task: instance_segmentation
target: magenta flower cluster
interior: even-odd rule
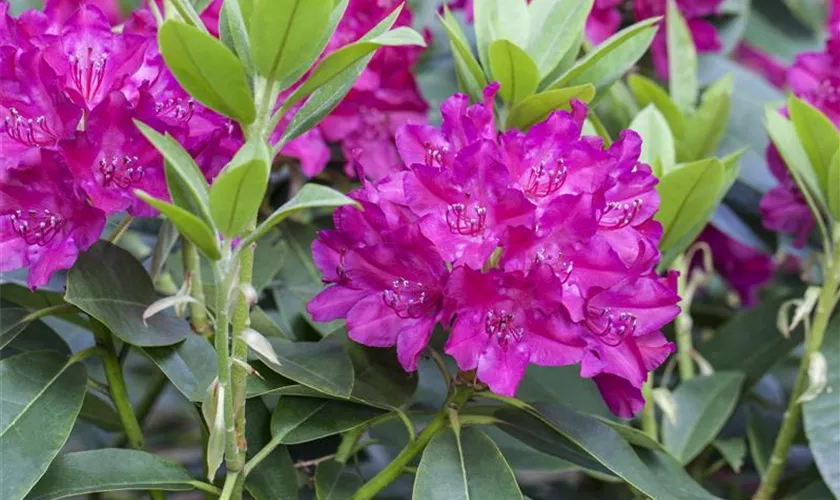
[[[840,129],[840,19],[830,18],[828,26],[829,37],[824,52],[806,52],[798,55],[787,72],[787,83],[791,91],[797,96],[820,110]],[[775,231],[794,234],[796,246],[803,246],[816,223],[805,199],[777,149],[771,143],[767,150],[767,160],[771,171],[780,184],[768,191],[762,199],[759,207],[766,227]],[[836,9],[834,17],[840,17],[837,13],[840,9]]]
[[[0,163],[0,271],[29,267],[28,284],[33,288],[44,285],[55,270],[69,268],[79,254],[99,238],[107,216],[124,211],[136,216],[155,215],[155,211],[134,196],[133,189],[142,189],[157,197],[168,198],[161,157],[137,130],[132,120],[140,120],[175,137],[194,155],[206,176],[211,179],[238,148],[238,132],[230,121],[194,102],[177,83],[165,65],[156,44],[156,26],[149,10],[140,10],[117,30],[111,22],[120,22],[110,2],[83,2],[68,0],[48,0],[43,12],[26,11],[17,20],[8,15],[8,3],[0,3],[0,143],[3,153]]]
[[[438,323],[450,331],[445,350],[463,370],[476,370],[478,378],[496,393],[513,396],[529,364],[549,366],[581,364],[581,376],[594,379],[612,412],[630,418],[643,404],[641,388],[647,377],[674,349],[659,331],[679,313],[674,275],[663,279],[655,274],[662,226],[652,218],[660,204],[650,167],[639,162],[641,139],[629,130],[607,149],[600,138],[580,135],[588,108],[576,100],[569,111],[557,111],[525,133],[518,131],[499,133],[494,126],[493,100],[499,85],[493,83],[485,92],[485,102],[472,105],[459,93],[442,104],[443,126],[406,125],[397,132],[396,141],[402,162],[401,170],[376,182],[367,182],[351,195],[362,208],[342,207],[334,213],[335,230],[323,231],[313,245],[313,256],[328,286],[308,304],[308,310],[318,322],[345,318],[350,339],[369,346],[395,346],[402,367],[412,372]]]

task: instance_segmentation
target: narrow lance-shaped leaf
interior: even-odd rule
[[[192,242],[211,260],[217,260],[221,258],[221,254],[216,236],[210,226],[198,217],[187,211],[175,205],[169,204],[153,197],[147,193],[140,190],[135,190],[135,195],[166,216],[176,226],[183,236],[187,238]]]
[[[459,75],[466,92],[475,100],[479,100],[488,82],[482,69],[472,52],[466,37],[455,19],[452,15],[447,6],[444,6],[444,12],[443,16],[438,15],[438,18],[445,30],[450,41],[450,45],[456,65],[456,69],[461,68]]]
[[[544,78],[552,72],[569,52],[576,49],[576,42],[584,28],[586,20],[593,6],[593,0],[566,1],[546,0],[533,0],[528,7],[530,22],[527,52],[534,60],[537,66],[540,78]]]
[[[497,40],[491,44],[489,51],[490,67],[493,78],[501,84],[499,94],[506,103],[514,104],[531,95],[536,91],[539,80],[537,66],[527,53],[515,44],[507,40]]]
[[[811,162],[819,185],[827,199],[832,186],[829,182],[832,168],[840,168],[832,165],[832,161],[840,145],[840,133],[831,120],[816,108],[793,95],[788,100],[788,109],[790,117],[799,138]]]
[[[638,132],[642,139],[642,149],[639,161],[652,165],[660,165],[661,171],[654,170],[658,178],[666,174],[674,167],[676,159],[674,139],[667,121],[661,112],[653,105],[648,105],[631,122],[629,128]]]
[[[264,196],[270,172],[271,154],[267,145],[262,139],[256,138],[248,141],[237,153],[228,165],[226,165],[213,182],[210,191],[210,207],[214,222],[224,236],[230,238],[235,237],[246,229],[256,217]]]
[[[167,20],[159,30],[158,37],[161,52],[167,64],[180,84],[199,101],[209,107],[244,124],[252,123],[256,113],[253,98],[250,91],[244,67],[237,58],[222,42],[197,28],[172,20]]]
[[[682,112],[665,90],[660,87],[657,83],[647,78],[637,74],[632,74],[628,76],[627,82],[640,106],[644,108],[653,103],[666,119],[673,133],[677,137],[682,136],[685,124],[685,119]]]
[[[830,211],[836,221],[840,221],[840,149],[838,149],[833,156],[829,167],[828,184],[828,191],[827,196]]]
[[[678,144],[678,161],[694,161],[712,156],[716,153],[721,142],[727,131],[733,91],[733,79],[731,75],[727,75],[717,81],[705,90],[699,108],[685,121],[685,130]]]
[[[475,35],[477,49],[482,67],[486,70],[490,70],[490,47],[497,40],[506,39],[521,47],[525,47],[527,43],[529,23],[529,14],[526,0],[484,0],[473,4]]]
[[[698,97],[697,56],[693,38],[675,0],[668,0],[666,20],[666,28],[670,95],[681,110],[692,110]]]

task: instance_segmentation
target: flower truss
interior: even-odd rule
[[[575,100],[570,111],[557,111],[528,131],[496,132],[492,103],[499,85],[493,83],[485,90],[485,102],[470,105],[467,97],[457,93],[442,104],[442,128],[409,124],[397,131],[396,142],[402,162],[400,170],[375,182],[366,181],[353,195],[363,210],[344,206],[334,213],[335,230],[321,232],[313,245],[314,259],[329,286],[309,303],[308,310],[318,322],[346,318],[349,338],[369,346],[395,346],[402,366],[412,372],[438,323],[450,331],[445,350],[463,370],[476,370],[478,378],[497,394],[513,396],[528,364],[555,366],[581,363],[581,376],[594,379],[613,413],[629,418],[643,406],[641,388],[649,372],[658,367],[674,349],[659,331],[679,313],[674,274],[664,278],[655,275],[661,226],[653,220],[659,201],[650,167],[639,162],[641,139],[629,130],[607,149],[598,137],[580,136],[588,108]]]

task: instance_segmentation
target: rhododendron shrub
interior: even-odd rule
[[[837,2],[694,0],[428,0],[0,0],[0,500],[116,497],[254,499],[549,499],[579,497],[624,500],[829,498],[838,495],[840,300],[840,160]]]

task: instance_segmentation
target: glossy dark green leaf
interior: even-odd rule
[[[644,54],[652,42],[657,30],[657,24],[660,18],[650,18],[623,29],[598,46],[556,81],[546,85],[551,88],[566,87],[587,84],[593,84],[598,92],[607,88],[631,68]]]
[[[751,406],[747,406],[746,410],[747,424],[747,436],[750,455],[757,471],[762,478],[766,472],[772,453],[779,426],[774,424],[761,409]]]
[[[521,400],[531,403],[537,402],[542,403],[563,404],[577,411],[593,415],[610,418],[614,418],[604,401],[595,383],[590,379],[581,378],[578,366],[546,367],[530,365],[517,391],[517,397]]]
[[[259,358],[271,369],[281,375],[320,392],[339,397],[346,398],[350,396],[353,386],[353,368],[350,361],[344,352],[341,343],[330,341],[316,342],[292,342],[279,338],[268,338],[279,360],[279,364],[265,357]]]
[[[8,307],[4,306],[0,308],[0,349],[3,349],[28,327],[29,323],[26,319],[31,312],[28,308],[14,307]]]
[[[135,490],[189,491],[193,489],[196,482],[182,466],[174,462],[143,451],[119,449],[101,449],[66,454],[55,460],[27,498],[33,500],[52,500],[100,492]]]
[[[678,155],[678,161],[694,161],[713,156],[716,152],[726,132],[730,112],[733,89],[733,80],[731,76],[727,76],[717,81],[704,92],[702,100],[697,110],[686,120],[684,133],[679,142]]]
[[[836,316],[828,328],[826,337],[820,351],[824,356],[828,365],[827,376],[827,387],[825,391],[814,399],[804,403],[802,410],[805,430],[814,459],[823,479],[835,496],[840,496],[840,463],[837,459],[837,453],[840,448],[840,436],[838,432],[838,415],[840,415],[840,350],[840,316]]]
[[[127,251],[104,241],[99,241],[80,256],[68,275],[65,299],[103,323],[120,339],[130,344],[140,346],[163,346],[178,343],[192,333],[188,323],[181,319],[165,314],[159,314],[148,319],[145,325],[142,319],[143,311],[157,299],[152,282],[142,265]]]
[[[383,408],[399,407],[408,402],[417,387],[418,377],[416,373],[407,373],[399,363],[393,349],[367,347],[349,341],[345,346],[345,350],[351,361],[354,372],[354,382],[351,395],[352,399]]]
[[[271,420],[272,437],[280,439],[281,444],[295,444],[311,441],[350,430],[363,425],[373,419],[386,413],[369,406],[338,400],[291,396],[282,396],[278,403]]]
[[[527,53],[535,60],[541,78],[548,76],[561,62],[570,51],[575,51],[579,45],[577,41],[583,31],[587,17],[592,9],[593,0],[567,1],[545,0],[535,0],[530,3],[528,8],[530,17],[529,38],[527,46]]]
[[[237,236],[247,228],[255,218],[264,197],[271,166],[271,152],[262,138],[248,141],[222,170],[215,179],[210,189],[210,211],[216,226],[222,234],[230,238]]]
[[[180,84],[195,98],[208,107],[244,124],[252,123],[256,114],[253,97],[250,91],[244,67],[234,54],[220,41],[200,29],[172,20],[167,20],[157,33],[161,52],[167,64]]]
[[[437,434],[427,446],[423,453],[414,482],[413,498],[427,500],[475,500],[495,498],[513,500],[522,498],[515,476],[498,448],[489,437],[475,427],[463,428],[458,434],[451,428],[445,429]]]
[[[315,473],[315,490],[317,500],[346,500],[352,496],[364,483],[364,478],[360,476],[356,470],[333,460],[320,463],[317,467]]]
[[[71,350],[67,344],[52,328],[42,321],[38,320],[30,323],[22,333],[0,349],[0,359],[8,357],[25,352],[36,351],[50,351],[65,356],[71,356]]]
[[[216,236],[212,228],[197,216],[186,210],[153,197],[142,191],[136,190],[135,194],[144,201],[167,217],[178,229],[180,233],[194,244],[211,260],[217,260],[221,258],[221,254]]]
[[[255,468],[251,471],[246,480],[245,487],[252,497],[256,500],[295,500],[299,499],[297,480],[293,464],[287,448],[283,446],[278,446]],[[247,400],[246,407],[246,436],[248,444],[247,456],[249,460],[271,441],[271,414],[262,401],[258,399]]]
[[[697,54],[691,32],[675,0],[668,0],[666,11],[666,33],[668,52],[669,86],[671,96],[679,108],[685,110],[693,109],[698,97]]]
[[[508,40],[496,40],[489,46],[489,64],[493,80],[500,83],[499,95],[506,103],[515,104],[534,94],[539,82],[539,73],[536,65],[529,55],[522,49]]]
[[[216,352],[207,340],[198,335],[191,334],[179,344],[161,347],[148,347],[141,349],[144,354],[151,359],[181,393],[191,401],[197,402],[202,400],[206,397],[207,389],[218,374],[218,368]]]
[[[657,165],[654,169],[654,173],[659,177],[669,172],[676,164],[676,155],[674,138],[667,120],[655,105],[648,105],[631,122],[629,128],[638,132],[642,139],[642,150],[639,160],[652,166]]]
[[[545,91],[526,98],[513,107],[506,121],[506,128],[511,129],[526,130],[534,124],[546,119],[552,111],[563,109],[570,110],[570,100],[576,99],[588,103],[595,97],[595,88],[589,84]]]
[[[795,96],[791,96],[788,101],[788,109],[792,123],[813,167],[819,185],[827,199],[831,187],[829,180],[831,170],[840,168],[832,163],[840,145],[840,133],[837,128],[829,118],[819,110]]]
[[[80,364],[66,366],[66,358],[54,353],[37,351],[20,354],[0,361],[0,464],[0,498],[14,500],[22,499],[45,473],[49,465],[63,447],[69,436],[81,408],[84,396],[87,376],[84,366]]]
[[[101,397],[94,394],[89,391],[85,395],[81,409],[79,414],[79,418],[109,432],[120,432],[124,429],[113,405]]]
[[[744,464],[747,452],[747,446],[746,441],[742,438],[729,438],[727,439],[717,439],[713,442],[713,446],[723,457],[736,474],[740,472]]]
[[[307,70],[319,53],[319,42],[329,27],[328,23],[334,2],[330,0],[291,0],[280,2],[273,0],[255,0],[254,7],[249,23],[249,32],[251,52],[257,72],[268,79],[285,83],[295,81]]]
[[[682,112],[664,89],[659,86],[656,82],[638,74],[630,74],[627,79],[627,83],[636,98],[640,107],[644,108],[652,104],[659,110],[666,119],[674,135],[679,137],[683,134],[685,123],[685,119]]]
[[[558,473],[577,469],[576,465],[535,449],[522,442],[510,435],[494,427],[482,427],[482,431],[490,437],[499,449],[506,460],[515,471],[543,472]]]
[[[784,497],[782,500],[836,500],[836,497],[822,481],[816,481],[790,495]]]
[[[681,383],[673,393],[676,410],[675,422],[665,418],[662,427],[662,441],[667,450],[685,465],[692,460],[708,445],[712,442],[728,420],[737,403],[745,374],[738,372],[717,372],[708,376],[699,376]]]

